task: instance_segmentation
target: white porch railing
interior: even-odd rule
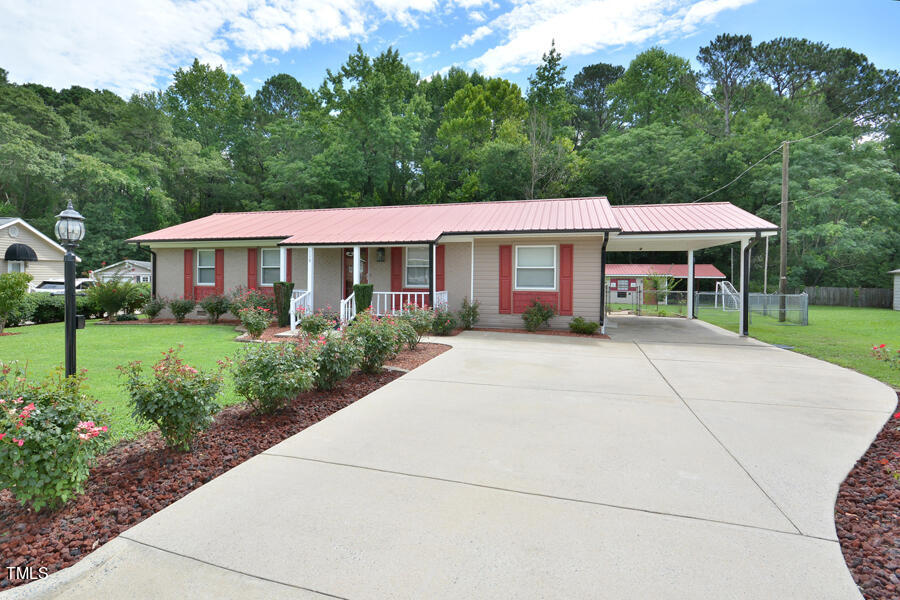
[[[290,306],[290,331],[295,331],[300,319],[301,313],[308,313],[313,311],[312,300],[312,294],[306,290],[293,290]]]
[[[435,291],[434,308],[437,309],[447,310],[449,306],[448,293],[447,291]]]
[[[340,301],[340,320],[342,328],[348,324],[356,314],[356,306],[355,293],[351,293],[350,296]]]
[[[373,292],[371,307],[372,313],[377,316],[392,315],[401,314],[407,305],[412,304],[418,306],[424,306],[428,304],[429,296],[429,292],[425,291],[421,292]],[[438,292],[438,294],[443,294],[446,298],[446,292]]]

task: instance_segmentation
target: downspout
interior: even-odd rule
[[[604,236],[601,249],[601,257],[600,280],[601,291],[600,298],[600,313],[601,333],[605,335],[606,329],[606,316],[605,312],[606,308],[606,275],[607,247],[609,235],[608,232],[604,232]]]

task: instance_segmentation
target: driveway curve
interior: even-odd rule
[[[861,597],[844,563],[834,530],[833,509],[839,484],[890,415],[897,398],[890,388],[855,372],[734,335],[699,322],[648,318],[621,318],[610,329],[611,341],[470,331],[447,341],[454,348],[343,410],[221,476],[138,525],[74,567],[0,597],[197,597],[324,598],[773,598],[848,599]]]

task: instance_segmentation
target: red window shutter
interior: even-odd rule
[[[443,245],[438,245],[436,248],[436,263],[435,267],[436,291],[446,291],[445,282],[445,251],[446,247]]]
[[[224,249],[216,249],[215,252],[214,284],[215,289],[215,293],[220,295],[224,293]]]
[[[571,316],[573,313],[573,244],[561,244],[559,248],[560,252],[559,297],[559,314]]]
[[[292,257],[293,249],[289,247],[286,251],[286,273],[285,282],[292,282]]]
[[[247,287],[255,289],[257,286],[258,281],[257,274],[258,263],[257,258],[257,248],[248,248],[247,254],[248,258],[247,271]]]
[[[397,292],[402,291],[403,279],[402,268],[403,270],[403,249],[400,247],[391,247],[391,292]]]
[[[184,298],[193,298],[193,281],[194,277],[193,272],[193,249],[184,249],[184,271],[183,294]]]
[[[511,314],[512,305],[512,245],[501,245],[499,248],[499,313],[504,314]]]

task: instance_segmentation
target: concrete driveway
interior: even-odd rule
[[[890,388],[857,373],[733,335],[695,321],[621,317],[609,331],[613,341],[471,332],[446,340],[455,348],[329,418],[226,473],[120,536],[74,567],[12,595],[77,598],[565,598],[859,598],[836,541],[832,510],[839,484],[889,415],[897,398]]]

